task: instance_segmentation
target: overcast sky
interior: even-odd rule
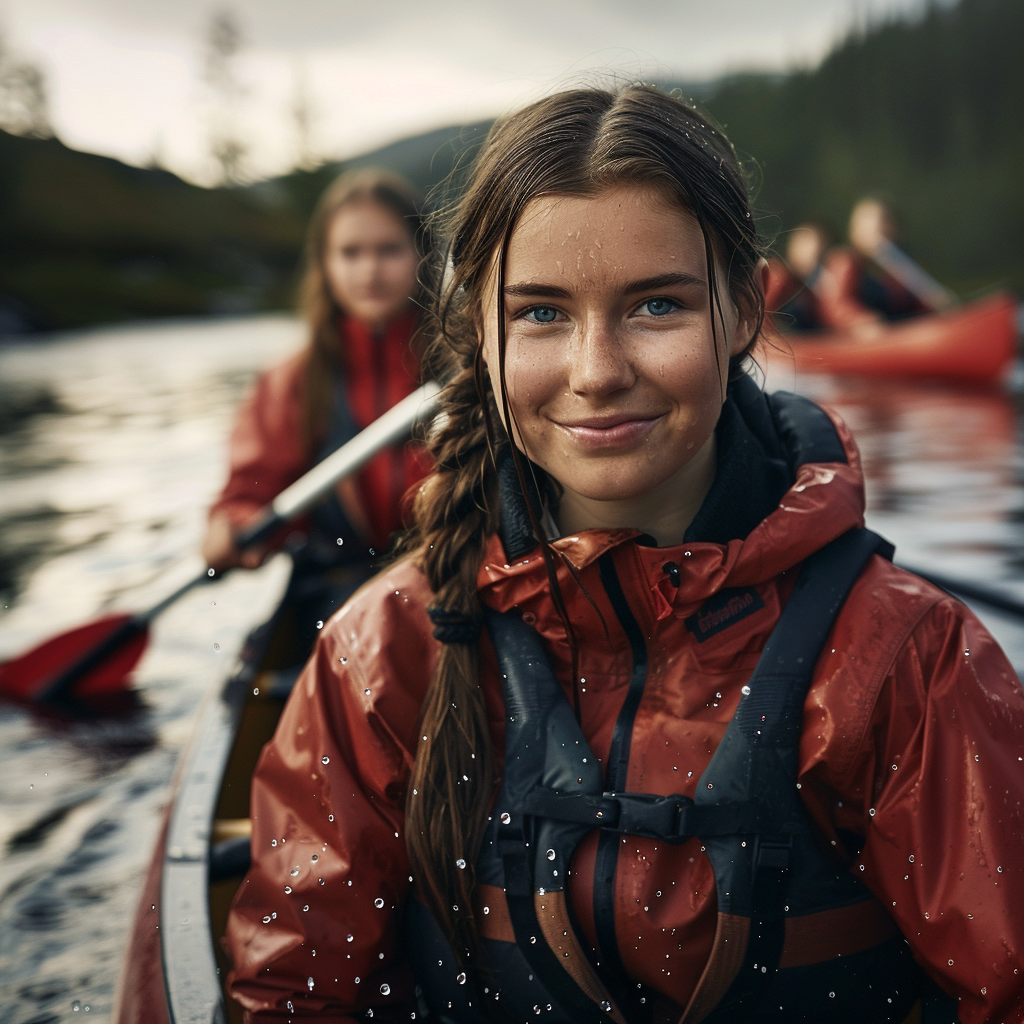
[[[67,144],[141,163],[156,159],[192,180],[211,181],[215,169],[207,154],[215,108],[201,77],[206,37],[213,11],[230,8],[241,26],[245,43],[235,70],[246,91],[238,112],[239,129],[250,147],[247,167],[253,176],[276,173],[294,164],[298,137],[290,111],[297,93],[305,90],[312,108],[312,144],[323,157],[352,155],[411,132],[489,116],[565,84],[594,80],[595,69],[628,78],[701,80],[741,68],[779,69],[816,63],[854,24],[920,9],[923,0],[593,0],[573,4],[555,0],[359,0],[236,0],[0,0],[0,24],[8,51],[38,62],[46,72],[53,126]]]

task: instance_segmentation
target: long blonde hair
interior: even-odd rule
[[[327,431],[334,399],[334,382],[341,367],[341,359],[338,317],[343,311],[331,294],[325,272],[324,260],[327,235],[335,215],[348,204],[371,201],[393,213],[406,227],[421,258],[430,252],[420,194],[414,186],[398,174],[381,168],[365,168],[343,173],[323,192],[312,215],[307,231],[303,273],[299,288],[299,311],[308,325],[309,335],[304,390],[304,440],[308,454],[312,455],[315,447]],[[421,289],[410,298],[422,305],[425,298]]]
[[[498,269],[498,348],[503,392],[505,340],[502,294],[507,248],[518,219],[530,201],[541,195],[592,196],[613,185],[653,186],[694,215],[704,235],[708,266],[721,266],[730,297],[743,314],[760,324],[764,303],[757,272],[762,252],[750,211],[745,181],[731,145],[719,131],[688,105],[649,86],[633,85],[614,92],[597,89],[567,91],[530,105],[493,126],[477,159],[466,191],[448,217],[445,283],[435,303],[433,333],[425,358],[429,371],[447,382],[443,392],[444,425],[427,438],[437,469],[421,486],[414,504],[414,525],[404,544],[415,553],[436,596],[433,606],[466,623],[481,621],[477,576],[488,538],[499,526],[495,445],[508,444],[481,357],[482,299],[487,276]],[[419,743],[406,803],[406,843],[419,889],[465,966],[477,955],[479,930],[474,913],[475,866],[495,785],[493,757],[479,675],[479,646],[468,629],[462,642],[444,642],[423,709]],[[554,573],[555,557],[542,539],[554,599],[572,643],[572,633]],[[518,477],[524,489],[542,472],[512,446]],[[710,295],[712,323],[723,323],[723,298],[712,273]],[[735,369],[747,353],[734,358]]]

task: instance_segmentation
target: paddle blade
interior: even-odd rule
[[[62,675],[80,665],[84,669],[63,691],[79,697],[113,693],[126,687],[129,675],[142,656],[148,641],[148,629],[143,625],[138,625],[131,615],[123,614],[103,618],[60,635],[47,641],[17,658],[0,665],[0,699],[27,701],[41,698]]]

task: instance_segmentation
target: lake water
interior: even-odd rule
[[[0,661],[50,636],[109,610],[141,610],[201,568],[194,555],[204,525],[204,510],[223,481],[226,439],[234,408],[255,371],[301,343],[301,328],[287,317],[136,326],[0,347]],[[178,755],[189,735],[200,699],[228,670],[245,630],[269,613],[284,583],[287,568],[279,558],[253,574],[238,574],[192,592],[161,617],[136,676],[137,701],[130,711],[71,722],[0,703],[0,1019],[11,1024],[108,1020],[130,921]],[[837,408],[851,426],[862,448],[868,479],[869,523],[896,543],[900,561],[1001,587],[1024,599],[1022,467],[1017,400],[1004,391],[959,391],[952,387],[779,378],[768,383],[793,387]],[[1015,618],[984,614],[1017,666],[1024,666],[1024,631]]]

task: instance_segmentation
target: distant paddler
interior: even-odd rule
[[[849,240],[855,250],[875,263],[890,280],[865,277],[865,285],[871,279],[881,291],[877,305],[871,302],[872,296],[862,287],[862,296],[889,319],[926,312],[940,312],[956,304],[956,297],[930,275],[895,243],[898,236],[895,216],[890,208],[878,199],[868,197],[859,201],[852,210],[848,227]]]

